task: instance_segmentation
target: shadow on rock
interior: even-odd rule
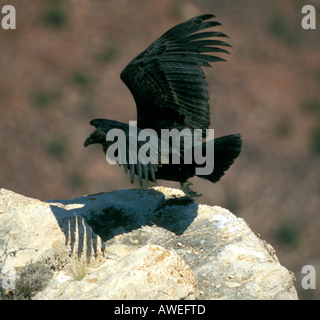
[[[74,243],[78,242],[78,250],[82,250],[83,246],[96,248],[96,244],[97,240],[94,234],[98,235],[104,242],[120,234],[126,233],[144,226],[150,226],[154,225],[168,230],[178,235],[183,233],[197,216],[198,205],[181,194],[174,194],[169,197],[154,188],[142,189],[120,190],[109,193],[103,193],[85,196],[70,200],[59,200],[49,201],[51,209],[66,237],[66,244],[70,244],[74,253]]]

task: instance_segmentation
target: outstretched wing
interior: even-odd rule
[[[225,59],[208,53],[229,53],[223,47],[230,46],[226,42],[211,38],[228,37],[220,32],[212,31],[198,32],[221,24],[216,21],[212,21],[215,15],[205,14],[189,20],[174,27],[165,33],[157,40],[128,64],[121,74],[121,78],[130,90],[135,100],[137,108],[138,127],[142,129],[147,128],[153,128],[159,135],[161,129],[175,128],[180,130],[184,128],[193,129],[197,128],[206,129],[210,124],[210,107],[208,103],[209,97],[204,73],[201,66],[210,67],[210,62],[225,61]]]

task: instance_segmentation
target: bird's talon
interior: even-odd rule
[[[195,197],[199,197],[203,195],[201,194],[199,194],[191,189],[190,186],[194,185],[191,183],[180,183],[182,191],[186,194],[187,197],[191,198],[191,199]]]

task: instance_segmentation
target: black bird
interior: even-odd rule
[[[225,59],[209,53],[230,53],[224,48],[231,46],[220,38],[228,37],[223,33],[218,31],[208,31],[207,29],[221,25],[212,14],[204,14],[177,25],[165,33],[145,50],[132,60],[121,73],[121,78],[131,92],[135,100],[137,109],[137,129],[138,134],[143,129],[153,129],[156,134],[154,138],[149,139],[150,146],[160,153],[161,129],[190,129],[193,135],[194,129],[201,129],[204,133],[210,126],[210,107],[208,103],[209,97],[204,73],[201,67],[211,67],[210,62],[226,61]],[[200,196],[189,188],[188,179],[196,175],[195,170],[198,166],[192,157],[192,163],[184,163],[184,150],[195,145],[185,145],[181,138],[180,151],[173,150],[172,140],[169,144],[169,163],[165,164],[147,162],[140,158],[134,163],[129,162],[131,154],[129,139],[130,126],[113,120],[95,119],[89,123],[97,128],[85,141],[84,146],[91,144],[100,143],[105,153],[116,140],[106,142],[106,135],[112,129],[121,129],[125,134],[126,139],[125,146],[121,145],[124,151],[122,158],[126,159],[123,164],[125,171],[129,170],[132,184],[136,174],[142,187],[142,181],[162,179],[180,182],[182,190],[190,197]],[[220,179],[233,163],[240,153],[242,142],[240,134],[234,134],[210,140],[206,146],[204,141],[202,147],[204,153],[214,147],[214,169],[212,173],[205,175],[197,175],[214,183]],[[172,164],[172,153],[177,153],[181,160],[179,164]],[[145,142],[137,141],[137,149],[143,146]],[[115,157],[120,157],[120,154],[115,153]],[[206,137],[205,132],[202,137]],[[119,158],[115,158],[119,163]]]

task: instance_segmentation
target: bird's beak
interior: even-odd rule
[[[84,143],[84,147],[86,147],[92,143],[90,136],[88,136]]]

